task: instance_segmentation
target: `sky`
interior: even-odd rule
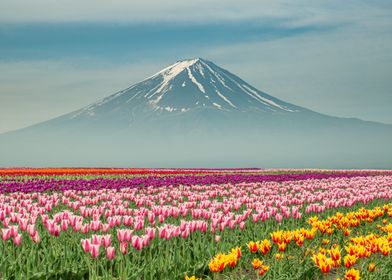
[[[392,51],[392,2],[388,0],[363,1],[266,0],[234,1],[200,0],[196,1],[178,0],[167,1],[89,0],[1,0],[0,5],[0,133],[28,126],[76,110],[135,83],[180,59],[198,57],[207,59],[237,75],[259,89],[285,101],[323,113],[343,117],[352,117],[392,124]]]

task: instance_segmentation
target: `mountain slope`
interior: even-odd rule
[[[198,58],[179,61],[160,71],[154,75],[130,87],[83,108],[45,123],[57,129],[63,126],[90,129],[108,127],[119,129],[138,125],[138,122],[163,122],[168,119],[175,123],[182,119],[197,119],[206,114],[211,118],[226,118],[232,116],[236,118],[242,115],[288,115],[306,113],[311,112],[301,107],[290,104],[273,97],[253,87],[235,75],[221,68],[209,61]]]
[[[389,146],[392,141],[392,126],[352,119],[338,118],[321,114],[280,100],[255,88],[235,75],[209,61],[199,58],[179,61],[148,78],[130,87],[83,108],[49,121],[0,136],[0,166],[14,165],[125,166],[201,166],[212,167],[217,166],[320,167],[369,168],[392,167],[392,152]]]
[[[81,116],[88,117],[92,117],[109,111],[113,109],[122,110],[138,111],[144,113],[151,111],[158,113],[166,113],[179,112],[184,113],[197,108],[213,108],[228,111],[247,111],[251,110],[263,112],[300,112],[302,108],[286,103],[264,93],[254,88],[233,74],[217,66],[211,62],[198,58],[199,59],[182,60],[164,69],[152,76],[126,89],[104,99],[72,114],[71,118],[77,118]]]

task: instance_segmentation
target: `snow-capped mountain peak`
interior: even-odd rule
[[[177,113],[184,114],[197,109],[213,109],[219,111],[226,111],[284,113],[291,113],[300,112],[302,108],[285,102],[271,96],[253,87],[235,75],[207,60],[199,58],[180,60],[138,83],[86,107],[72,114],[71,118],[87,117],[96,118],[101,115],[118,113],[132,115],[132,119],[141,114],[158,114]]]

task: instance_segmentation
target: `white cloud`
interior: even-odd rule
[[[7,22],[87,22],[115,22],[119,23],[172,21],[177,22],[195,22],[202,23],[214,21],[227,21],[238,20],[288,18],[296,20],[292,24],[309,24],[327,22],[345,21],[356,18],[360,18],[363,13],[376,12],[384,12],[392,7],[387,1],[339,0],[322,1],[304,0],[248,0],[244,1],[232,0],[200,0],[196,1],[178,0],[165,1],[157,0],[134,1],[126,0],[47,0],[2,0],[0,4],[0,22]]]
[[[154,21],[160,21],[164,20],[174,21],[235,19],[264,16],[281,16],[287,15],[286,11],[281,7],[289,1],[275,1],[255,0],[247,1],[225,0],[224,2],[215,0],[200,0],[196,1],[176,0],[167,1],[155,0],[138,1],[120,0],[55,0],[36,0],[34,1],[2,0],[0,12],[0,19],[11,22],[50,21],[62,22],[75,21],[100,21],[123,22]]]

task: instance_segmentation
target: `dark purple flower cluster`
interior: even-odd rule
[[[265,181],[277,182],[318,179],[362,177],[376,175],[378,175],[370,172],[332,172],[328,173],[316,172],[311,172],[307,173],[281,174],[217,174],[200,176],[196,175],[188,176],[155,176],[124,178],[101,178],[89,179],[83,178],[73,179],[37,178],[26,180],[8,180],[0,181],[0,193],[19,192],[35,192],[54,191],[77,190],[90,190],[106,188],[111,189],[131,188],[152,186],[153,187],[169,186],[188,185],[201,185],[222,184],[231,183],[231,184],[244,183],[267,182]]]

